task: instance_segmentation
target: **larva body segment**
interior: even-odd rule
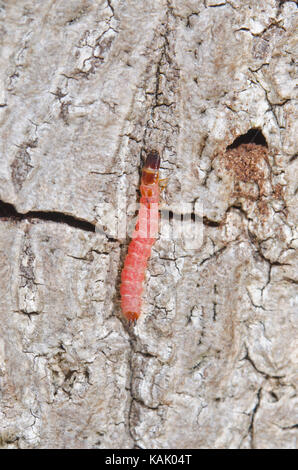
[[[141,193],[140,206],[137,223],[129,246],[127,255],[124,262],[124,266],[121,275],[121,285],[120,289],[121,299],[121,306],[123,314],[128,321],[135,322],[140,315],[142,302],[141,298],[143,290],[143,283],[148,260],[151,254],[151,248],[155,241],[158,234],[158,223],[159,215],[158,211],[159,195],[159,174],[160,158],[158,152],[152,151],[148,153],[142,172],[140,191]]]

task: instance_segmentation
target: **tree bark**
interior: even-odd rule
[[[293,1],[255,0],[95,0],[23,0],[0,2],[1,57],[0,120],[1,139],[0,180],[0,295],[0,447],[16,448],[295,448],[297,436],[297,296],[297,121],[295,117],[295,30],[297,26],[297,3]],[[127,229],[134,226],[141,164],[148,148],[161,152],[161,177],[169,180],[161,202],[162,226],[148,265],[142,314],[136,326],[129,326],[122,316],[119,305],[120,274],[129,241]],[[189,239],[183,231],[188,222],[195,237]]]

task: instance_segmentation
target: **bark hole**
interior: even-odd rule
[[[239,136],[234,140],[232,144],[227,147],[227,150],[233,149],[237,148],[243,144],[249,144],[254,143],[255,145],[259,145],[268,148],[268,145],[266,140],[260,128],[252,128],[245,134]]]

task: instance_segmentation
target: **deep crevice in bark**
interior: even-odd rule
[[[84,220],[79,219],[73,216],[69,215],[56,211],[30,211],[23,214],[18,212],[12,204],[0,201],[0,220],[13,220],[17,221],[35,219],[65,224],[72,227],[89,232],[95,232],[95,224]]]

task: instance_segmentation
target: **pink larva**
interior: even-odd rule
[[[158,232],[158,221],[159,185],[159,176],[160,158],[157,151],[150,151],[147,157],[143,168],[140,189],[141,195],[138,219],[128,250],[121,276],[121,285],[120,289],[121,299],[121,306],[123,314],[129,322],[135,322],[139,317],[141,312],[143,284],[148,260],[151,254],[151,249],[156,239]]]

